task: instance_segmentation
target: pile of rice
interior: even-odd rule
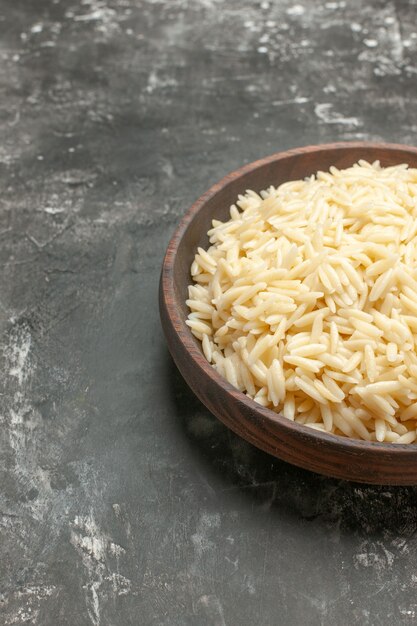
[[[259,404],[282,414],[287,418],[321,431],[370,441],[412,443],[417,436],[417,170],[404,165],[382,168],[378,161],[370,164],[362,160],[344,171],[333,167],[307,179],[288,182],[258,194],[248,190],[230,209],[230,218],[226,223],[214,219],[208,235],[211,246],[206,250],[199,248],[190,269],[194,284],[189,286],[187,325],[201,342],[205,357],[224,378]]]

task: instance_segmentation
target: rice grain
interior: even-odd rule
[[[229,221],[214,220],[208,234],[210,246],[197,248],[190,271],[193,282],[189,287],[186,303],[190,311],[186,324],[202,345],[203,355],[223,377],[258,403],[316,430],[372,441],[411,444],[417,441],[417,170],[401,165],[384,168],[377,162],[371,164],[363,160],[342,171],[334,167],[303,180],[291,181],[258,193],[248,190],[231,206]]]

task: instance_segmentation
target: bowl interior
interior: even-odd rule
[[[197,201],[198,209],[186,223],[177,250],[174,266],[174,276],[176,304],[185,321],[189,312],[185,302],[188,296],[187,287],[191,282],[190,267],[198,246],[207,247],[208,243],[207,231],[211,228],[213,218],[223,221],[229,219],[229,210],[231,205],[236,202],[238,195],[249,189],[258,192],[272,185],[277,186],[285,182],[304,178],[310,176],[320,170],[326,171],[333,165],[339,168],[349,167],[360,159],[372,162],[379,159],[383,167],[407,162],[411,167],[417,167],[417,150],[411,148],[368,145],[363,146],[338,144],[332,147],[326,146],[318,146],[312,151],[299,151],[295,150],[275,156],[245,167],[229,175]],[[183,325],[196,344],[200,347],[200,343],[193,336],[185,324]]]

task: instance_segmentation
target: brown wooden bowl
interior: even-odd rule
[[[366,442],[320,432],[294,422],[259,405],[231,385],[216,372],[203,356],[200,343],[193,336],[185,321],[189,312],[185,302],[187,298],[187,286],[191,283],[190,268],[197,246],[207,247],[208,242],[207,233],[213,218],[224,220],[229,218],[228,212],[238,195],[248,189],[256,191],[291,180],[303,178],[333,165],[339,168],[348,167],[360,159],[371,161],[379,159],[383,166],[405,163],[417,168],[417,149],[403,145],[356,142],[313,146],[295,149],[273,155],[245,166],[229,174],[212,187],[195,202],[182,219],[169,244],[163,264],[160,285],[160,314],[169,349],[182,375],[199,399],[230,429],[259,448],[292,464],[326,475],[365,483],[403,485],[417,484],[417,445]]]

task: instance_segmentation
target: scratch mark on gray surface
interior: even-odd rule
[[[353,127],[355,128],[360,126],[361,123],[358,117],[346,117],[332,110],[334,106],[330,103],[317,103],[314,109],[315,113],[319,120],[327,124],[334,124]]]
[[[131,590],[131,581],[119,573],[119,556],[125,553],[125,549],[116,543],[105,533],[100,528],[94,518],[92,513],[83,516],[79,515],[75,516],[71,528],[71,543],[80,555],[86,572],[86,581],[84,585],[86,605],[91,623],[95,626],[101,626],[101,601],[111,595],[115,597],[125,595]],[[112,557],[116,558],[116,572],[112,567]]]
[[[198,599],[198,604],[202,607],[204,612],[210,620],[210,623],[214,626],[227,626],[224,615],[223,607],[218,597],[214,595],[203,595]]]
[[[261,618],[263,617],[264,603],[264,592],[266,577],[266,573],[267,561],[269,556],[269,552],[270,532],[271,532],[270,525],[268,524],[266,537],[265,542],[263,560],[262,564],[261,577],[260,583],[261,589],[259,601],[259,614]]]
[[[17,378],[20,387],[30,374],[30,369],[27,365],[27,361],[31,345],[32,339],[30,334],[26,329],[22,329],[16,341],[11,345],[11,353],[9,356],[11,366],[9,370],[9,375]]]
[[[201,516],[197,525],[196,532],[190,537],[194,546],[197,559],[194,567],[198,568],[200,559],[206,551],[209,551],[214,548],[214,544],[210,537],[211,532],[220,526],[221,521],[219,513],[212,514],[204,513]]]
[[[66,224],[60,228],[52,235],[42,242],[38,241],[34,236],[27,232],[26,234],[27,239],[32,243],[39,249],[43,249],[63,234],[67,230],[70,228],[70,224]]]
[[[47,508],[50,489],[48,474],[37,464],[37,460],[34,454],[32,435],[42,424],[41,416],[33,406],[30,399],[31,383],[35,368],[34,358],[30,356],[30,350],[32,343],[31,333],[26,325],[16,325],[10,331],[9,344],[6,348],[5,355],[9,375],[17,379],[18,387],[13,394],[13,399],[10,403],[6,420],[10,446],[14,453],[15,474],[19,479],[25,481],[25,489],[35,488],[37,495],[36,499],[30,503],[30,513],[36,519],[42,519]]]
[[[6,615],[4,623],[7,626],[26,624],[31,624],[35,626],[38,622],[42,602],[46,600],[56,592],[57,587],[53,585],[27,585],[14,591],[13,598],[22,605],[15,611],[13,611]],[[2,604],[5,609],[9,604],[9,597]]]
[[[385,569],[391,569],[394,563],[395,555],[380,541],[363,541],[358,552],[354,557],[354,563],[356,568],[372,568],[379,576]]]

